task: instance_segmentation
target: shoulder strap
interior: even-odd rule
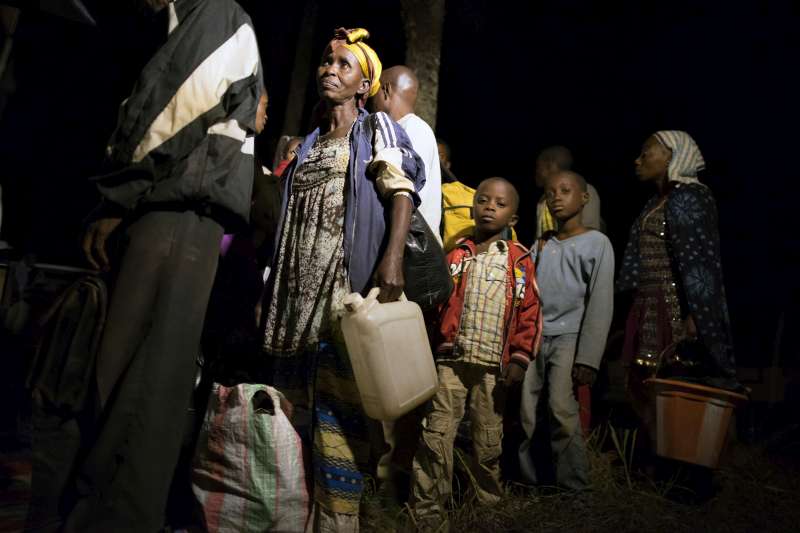
[[[364,134],[369,138],[371,142],[374,134],[373,122],[372,122],[373,114],[368,114],[361,122],[361,126],[363,130]]]
[[[544,246],[549,239],[557,233],[553,230],[550,230],[541,235],[537,243],[537,253],[541,253]]]

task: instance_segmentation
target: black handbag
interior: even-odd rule
[[[412,301],[418,304],[424,312],[432,309],[448,300],[453,289],[453,284],[443,249],[435,235],[419,212],[415,210],[412,214],[405,246],[403,270],[405,281],[404,292],[408,300]]]
[[[687,338],[668,345],[659,355],[655,372],[655,377],[668,378],[681,378],[689,380],[699,380],[715,375],[714,370],[710,364],[710,356],[707,349],[703,343],[697,339],[691,339]]]

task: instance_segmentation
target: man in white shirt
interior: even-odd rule
[[[442,213],[441,172],[438,146],[436,137],[428,124],[414,113],[418,90],[418,80],[416,74],[408,67],[400,65],[383,70],[380,79],[380,91],[370,99],[371,111],[386,113],[403,128],[410,140],[414,149],[423,161],[425,168],[426,181],[419,193],[421,203],[418,209],[440,243],[439,231]],[[376,475],[381,484],[381,491],[388,490],[390,494],[393,490],[391,461],[396,442],[394,422],[382,422],[381,428],[372,427],[373,446],[379,456]],[[390,448],[384,453],[384,443]]]
[[[418,90],[418,79],[414,72],[406,66],[399,65],[384,70],[380,78],[381,88],[371,100],[372,110],[385,112],[405,130],[415,150],[424,162],[426,177],[425,185],[419,192],[421,203],[419,210],[425,220],[438,238],[442,209],[441,186],[441,173],[438,148],[436,138],[430,126],[414,113]]]

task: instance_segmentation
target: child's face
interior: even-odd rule
[[[548,180],[545,188],[546,202],[549,210],[554,218],[560,221],[567,220],[582,211],[583,207],[588,201],[588,193],[582,191],[579,184],[576,179],[568,174],[562,173],[555,175]]]
[[[539,157],[536,162],[535,171],[535,182],[537,187],[544,188],[550,176],[558,172],[558,168],[554,162]]]
[[[370,112],[382,112],[390,114],[391,102],[389,95],[389,86],[386,82],[385,76],[382,76],[381,83],[381,87],[375,95],[369,99]]]
[[[264,129],[266,125],[268,117],[267,114],[268,96],[266,92],[263,92],[260,97],[257,109],[256,119],[255,126],[256,130],[256,134],[260,134]]]
[[[297,154],[302,142],[300,139],[293,139],[287,144],[286,151],[286,155],[285,159],[290,161],[294,160],[297,156]]]
[[[451,162],[450,162],[446,146],[441,143],[438,143],[437,146],[439,154],[440,162],[442,166],[449,169],[451,166]]]
[[[517,203],[515,193],[506,182],[498,180],[489,180],[481,184],[476,192],[474,199],[474,217],[477,230],[484,235],[493,235],[501,232],[505,229],[514,225],[517,221],[516,209]]]

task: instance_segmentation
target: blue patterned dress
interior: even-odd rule
[[[729,318],[721,266],[717,211],[714,199],[709,188],[699,183],[677,184],[668,195],[661,209],[658,204],[662,200],[656,196],[649,201],[632,227],[617,285],[617,291],[636,290],[632,313],[643,313],[651,318],[642,320],[642,316],[630,318],[627,336],[634,339],[634,350],[626,355],[639,359],[646,351],[639,350],[643,340],[648,349],[658,349],[651,341],[656,338],[661,339],[662,349],[682,335],[678,322],[691,313],[698,331],[699,339],[705,347],[715,371],[718,385],[736,389],[734,357]],[[647,244],[653,241],[646,233],[661,232],[670,264],[660,264],[653,261],[652,247]],[[647,297],[659,276],[663,277],[664,301]],[[662,225],[664,231],[658,231],[653,223]],[[677,305],[668,297],[673,295],[677,298]],[[673,316],[676,309],[680,310],[680,317]],[[631,324],[638,326],[636,331],[631,331]],[[657,214],[660,208],[663,212],[663,219]],[[658,320],[659,311],[666,320]],[[674,331],[664,331],[665,326]]]

